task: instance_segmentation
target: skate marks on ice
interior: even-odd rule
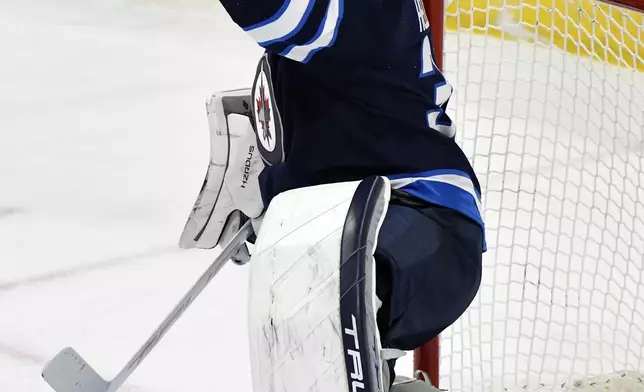
[[[519,387],[509,388],[504,388],[503,392],[521,392],[525,391],[544,392],[548,391],[563,392],[605,392],[609,391],[630,392],[644,392],[644,374],[636,371],[622,371],[601,375],[575,379],[570,382],[563,382],[559,384],[553,384],[541,382],[537,379],[533,382]]]
[[[24,363],[35,369],[41,369],[47,361],[43,356],[28,351],[2,342],[0,342],[0,357],[4,356],[13,361]],[[120,388],[120,391],[125,392],[152,392],[152,389],[146,388],[130,383]],[[34,370],[33,374],[37,375],[39,371]]]
[[[155,330],[119,373],[112,379],[108,381],[104,379],[71,347],[64,348],[51,360],[47,364],[42,372],[42,376],[53,389],[59,392],[114,392],[120,388],[166,334],[185,311],[202,292],[213,278],[218,274],[231,258],[254,232],[250,221],[247,221],[240,229],[217,257]]]
[[[0,292],[14,289],[21,287],[52,282],[57,280],[69,278],[89,273],[118,267],[123,265],[127,265],[144,261],[144,260],[181,252],[176,246],[164,246],[152,248],[142,252],[108,258],[94,263],[90,262],[84,262],[72,267],[40,275],[30,276],[20,280],[4,282],[0,280]]]
[[[79,278],[92,273],[115,269],[143,262],[147,259],[155,259],[161,256],[165,256],[181,252],[173,246],[165,246],[150,249],[142,252],[108,258],[93,264],[85,262],[75,267],[14,281],[0,282],[0,297],[16,289],[22,289],[45,284],[51,284],[55,287],[60,284],[64,284],[60,280]],[[26,345],[11,341],[6,341],[6,337],[0,341],[0,357],[4,357],[5,361],[0,360],[0,368],[2,368],[2,362],[7,362],[11,367],[11,363],[20,364],[18,368],[30,378],[37,379],[40,371],[47,362],[49,355],[44,355],[40,349],[31,348]],[[120,390],[128,392],[150,392],[154,390],[129,383]],[[7,386],[4,381],[0,380],[0,385],[10,387],[11,383]],[[19,380],[14,380],[18,386],[22,386]],[[27,368],[32,370],[27,372]]]
[[[25,363],[32,365],[36,368],[41,368],[47,361],[44,357],[10,345],[0,342],[0,356],[4,355],[11,360]],[[126,392],[151,392],[153,391],[142,387],[130,384],[123,386],[119,391]],[[33,373],[37,375],[37,370]]]
[[[13,360],[23,362],[28,362],[35,365],[39,365],[45,363],[47,361],[44,357],[34,353],[28,351],[0,341],[0,354],[3,354]]]
[[[16,215],[25,214],[27,213],[25,209],[21,207],[1,207],[0,205],[0,219],[7,218],[9,218]]]
[[[136,349],[138,335],[148,333],[157,321],[209,259],[209,255],[192,252],[164,254],[163,246],[174,247],[194,185],[202,175],[200,143],[204,135],[203,101],[213,89],[240,87],[253,71],[261,50],[222,13],[212,18],[197,12],[175,12],[180,6],[158,10],[145,6],[131,8],[128,4],[145,0],[90,1],[68,0],[53,2],[38,0],[27,2],[0,2],[0,45],[17,55],[0,60],[4,83],[0,99],[10,110],[0,117],[0,128],[16,132],[0,133],[0,176],[9,187],[0,187],[0,208],[12,207],[0,215],[0,228],[13,235],[0,241],[0,392],[46,392],[51,390],[39,377],[44,361],[65,343],[76,343],[89,360],[107,351],[114,357],[99,358],[98,366],[109,370],[118,359]],[[230,342],[245,325],[245,293],[217,302],[227,291],[215,287],[178,328],[159,351],[122,391],[212,391],[211,379],[220,379],[214,390],[247,392],[245,377],[247,354]],[[238,272],[227,271],[226,283],[235,288],[246,285],[242,269]],[[212,354],[222,346],[232,367],[219,366]],[[224,315],[240,328],[215,322]],[[212,333],[230,337],[221,343],[208,338]],[[127,213],[141,205],[145,208],[134,218]],[[174,370],[175,358],[181,358],[184,366]],[[28,180],[35,175],[48,186]],[[127,316],[128,324],[111,320]],[[26,229],[36,237],[25,238]]]

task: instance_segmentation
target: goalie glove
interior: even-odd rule
[[[253,124],[251,90],[244,89],[217,93],[207,103],[207,111],[210,135],[210,162],[202,188],[191,212],[180,239],[180,248],[193,248],[210,249],[228,240],[248,218],[258,218],[264,210],[258,181],[258,177],[264,166],[257,145]],[[244,246],[233,259],[239,262],[248,261],[248,250]]]

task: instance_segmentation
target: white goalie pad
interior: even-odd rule
[[[251,121],[251,106],[250,89],[223,92],[213,95],[207,103],[207,109],[210,137],[210,164],[202,188],[189,217],[180,240],[180,247],[209,249],[214,247],[219,243],[224,243],[237,231],[246,217],[255,218],[261,215],[263,208],[259,186],[258,177],[264,166],[258,149],[254,130]]]
[[[299,189],[283,193],[274,198],[265,214],[250,265],[249,331],[254,392],[292,392],[315,391],[352,392],[364,391],[377,392],[384,390],[380,354],[381,350],[376,321],[377,303],[375,292],[375,264],[373,256],[379,229],[385,216],[390,196],[390,185],[386,178],[372,177],[360,182],[332,184]]]

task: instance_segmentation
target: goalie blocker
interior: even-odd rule
[[[432,388],[418,380],[394,380],[391,370],[400,350],[412,350],[434,337],[458,318],[472,301],[480,283],[482,242],[480,226],[454,211],[420,202],[398,191],[392,191],[389,181],[383,177],[371,177],[363,181],[315,186],[288,191],[273,199],[264,217],[251,262],[249,327],[254,391],[371,391],[424,391]]]

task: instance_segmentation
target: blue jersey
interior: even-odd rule
[[[333,182],[358,180],[370,175],[386,175],[392,180],[392,185],[428,202],[454,209],[483,225],[480,210],[480,187],[469,161],[454,140],[455,127],[445,110],[453,90],[435,65],[427,18],[421,0],[221,0],[231,18],[267,50],[275,99],[283,127],[284,162],[266,168],[259,178],[265,203],[278,193],[295,188]]]

